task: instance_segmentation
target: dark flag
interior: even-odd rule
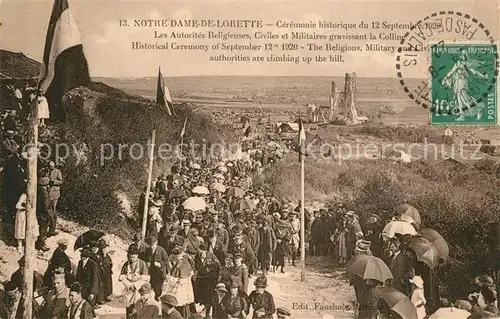
[[[303,158],[303,156],[307,155],[306,152],[306,136],[305,131],[300,114],[299,115],[299,127],[298,136],[297,149],[299,153],[299,162],[301,162]]]
[[[159,70],[157,88],[157,92],[156,103],[161,106],[164,106],[168,114],[176,116],[176,115],[173,109],[173,104],[169,89],[166,87],[163,76],[161,72],[160,67]]]
[[[39,86],[41,94],[45,95],[51,107],[57,115],[64,114],[64,111],[61,106],[64,94],[74,88],[87,85],[90,81],[87,61],[84,54],[79,32],[73,17],[69,9],[68,0],[55,0],[47,31],[42,65],[41,69]]]

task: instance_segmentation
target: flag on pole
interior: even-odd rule
[[[68,0],[55,0],[48,27],[40,76],[39,87],[42,94],[46,96],[49,102],[61,103],[64,94],[74,88],[88,84],[90,80],[87,61],[83,51],[83,46],[80,39],[80,34],[69,8]]]
[[[161,106],[165,107],[168,114],[176,116],[173,109],[173,104],[169,89],[166,87],[163,76],[161,72],[160,67],[159,70],[157,88],[157,92],[156,103]]]
[[[305,132],[300,113],[299,114],[299,123],[298,142],[297,147],[299,154],[299,162],[301,162],[303,158],[306,154],[306,137]]]
[[[181,140],[184,136],[185,134],[186,125],[187,121],[187,117],[186,117],[183,127],[181,131],[180,138],[181,136]]]

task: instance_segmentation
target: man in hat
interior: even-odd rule
[[[152,289],[150,283],[144,283],[139,290],[140,298],[136,303],[135,307],[136,309],[136,319],[143,319],[158,318],[160,311],[157,301],[152,297]]]
[[[98,272],[99,292],[96,296],[95,304],[89,301],[96,309],[100,307],[100,306],[103,302],[104,298],[104,283],[102,279],[104,275],[104,271],[102,261],[99,257],[98,255],[99,249],[99,241],[95,240],[91,240],[88,244],[88,248],[90,248],[92,255],[91,253],[90,259],[94,261],[97,264],[98,268]]]
[[[245,242],[244,235],[240,233],[238,233],[234,236],[233,243],[230,247],[229,253],[233,254],[233,255],[238,253],[242,255],[243,257],[243,263],[247,266],[248,270],[253,264],[255,259],[255,255],[253,250],[248,242]]]
[[[381,223],[382,221],[381,217],[376,214],[371,214],[366,225],[366,232],[365,239],[371,241],[371,250],[374,256],[381,258],[383,251],[383,240],[381,234],[383,228]]]
[[[267,278],[262,275],[256,279],[254,284],[256,288],[249,296],[248,300],[249,304],[253,309],[253,318],[269,319],[273,318],[273,314],[275,313],[276,309],[273,296],[266,290],[267,284]]]
[[[162,318],[165,319],[183,319],[183,317],[179,311],[175,308],[178,304],[177,300],[175,296],[171,294],[164,294],[160,299],[162,306]]]
[[[72,276],[72,265],[70,260],[65,251],[67,250],[68,246],[68,241],[66,238],[62,238],[57,241],[57,246],[53,253],[51,258],[49,261],[47,269],[44,275],[44,284],[48,287],[52,287],[52,275],[54,270],[60,267],[63,267],[67,275]],[[69,287],[73,282],[67,282]]]
[[[67,318],[70,319],[94,319],[94,312],[91,305],[84,299],[82,294],[83,288],[77,281],[70,288],[69,298],[71,303],[68,311]]]
[[[96,305],[100,290],[100,274],[99,265],[92,258],[94,255],[89,248],[84,248],[81,252],[81,259],[78,264],[76,276],[76,281],[80,284],[81,288],[80,292],[85,300],[86,299],[93,307]]]
[[[53,278],[53,285],[54,289],[50,291],[45,299],[45,303],[42,310],[43,315],[40,317],[51,319],[66,318],[70,304],[70,300],[69,298],[70,292],[65,277],[64,269],[60,268],[63,271],[56,271]]]
[[[231,269],[231,281],[238,283],[241,291],[247,294],[248,288],[249,279],[248,272],[248,267],[243,262],[243,255],[238,252],[233,255],[233,261],[234,265]]]
[[[291,316],[291,312],[286,308],[282,307],[278,307],[276,311],[277,313],[277,319],[285,319]]]
[[[181,228],[177,225],[170,225],[168,231],[166,229],[165,232],[161,231],[160,234],[165,234],[161,236],[160,235],[158,242],[159,245],[164,248],[168,255],[172,255],[172,250],[177,246],[183,246],[185,240],[186,239],[181,236],[177,234],[180,229]],[[164,224],[164,228],[168,227]]]
[[[205,239],[205,241],[207,245],[207,250],[211,253],[215,255],[221,264],[225,263],[224,262],[225,254],[227,253],[224,248],[224,245],[221,239],[218,237],[214,228],[210,228],[207,232],[207,236]]]
[[[229,234],[225,227],[224,221],[220,220],[219,220],[217,224],[216,233],[218,237],[219,238],[220,238],[223,244],[224,250],[224,251],[228,251],[229,241]]]
[[[411,284],[409,280],[414,277],[414,270],[411,266],[411,262],[406,254],[402,252],[401,247],[402,246],[398,240],[395,240],[394,251],[389,264],[389,267],[393,276],[392,284],[391,286],[396,289],[408,296],[410,296],[411,292]]]
[[[219,270],[220,270],[220,263],[217,257],[212,253],[207,250],[207,245],[203,242],[200,246],[200,250],[195,257],[195,265],[196,277],[194,285],[195,298],[195,302],[204,305],[207,313],[209,313],[214,293],[213,288],[217,283]]]
[[[99,250],[97,254],[98,259],[100,263],[102,284],[103,288],[102,293],[102,302],[107,301],[111,301],[111,296],[113,292],[113,282],[112,278],[113,270],[113,262],[108,252],[108,244],[104,238],[100,238],[98,243],[99,245]]]
[[[290,225],[288,220],[277,219],[275,223],[275,228],[274,230],[276,238],[276,246],[275,257],[273,263],[274,266],[280,266],[281,273],[284,273],[285,258],[288,254],[289,243],[291,239]]]
[[[363,238],[363,234],[359,221],[359,216],[352,211],[350,211],[346,213],[346,214],[348,218],[348,234],[346,240],[346,242],[348,250],[348,258],[349,260],[353,253],[354,255],[354,250],[358,241],[359,240]]]
[[[211,307],[212,311],[211,316],[209,311],[206,312],[206,318],[214,318],[227,319],[228,317],[225,311],[224,305],[223,304],[224,298],[228,292],[224,283],[219,283],[216,285],[215,292],[216,293],[213,297],[211,305]]]
[[[276,249],[276,237],[273,229],[268,226],[267,220],[263,220],[258,222],[261,226],[259,228],[260,242],[258,254],[258,260],[261,265],[263,274],[265,275],[269,269],[270,262],[274,253]]]
[[[199,225],[195,224],[190,227],[188,236],[187,236],[185,241],[184,242],[184,248],[185,252],[189,254],[193,259],[198,252],[200,248],[200,246],[203,241],[203,240],[199,235]]]
[[[146,262],[149,268],[149,272],[151,285],[153,290],[155,294],[155,300],[158,301],[162,291],[163,283],[168,273],[168,255],[164,248],[158,246],[158,242],[156,238],[152,236],[147,238],[147,243],[149,247],[146,252]]]
[[[134,245],[138,248],[139,252],[139,259],[143,260],[144,262],[146,255],[145,257],[146,252],[149,247],[142,238],[141,233],[136,233],[134,236],[133,243],[130,245]]]
[[[247,315],[249,309],[248,304],[246,298],[246,293],[241,292],[239,284],[235,282],[230,282],[230,291],[225,296],[223,302],[224,311],[227,317],[232,318],[246,318],[246,313]]]
[[[60,188],[63,183],[63,179],[61,171],[57,168],[54,161],[50,161],[49,164],[50,191],[51,211],[54,212],[52,222],[50,226],[49,234],[54,234],[56,231],[55,226],[56,228],[57,214],[56,216],[57,208],[57,204],[60,197]]]
[[[319,256],[321,255],[323,250],[322,247],[323,240],[322,239],[322,221],[321,217],[320,212],[319,210],[314,210],[314,215],[315,217],[311,225],[311,244],[310,251],[312,256]]]
[[[37,198],[36,213],[39,226],[39,236],[37,242],[37,246],[39,250],[46,251],[50,250],[45,243],[48,233],[48,229],[50,224],[51,214],[51,207],[49,191],[50,187],[50,180],[48,176],[47,172],[41,172],[40,177],[38,181],[37,194]]]
[[[247,233],[247,237],[248,239],[254,255],[253,261],[249,268],[249,271],[250,275],[256,274],[257,272],[258,266],[258,262],[256,257],[255,259],[255,254],[257,254],[259,250],[260,240],[260,235],[256,221],[252,219],[250,222],[250,227],[248,227]]]

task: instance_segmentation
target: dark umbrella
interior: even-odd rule
[[[418,319],[417,310],[411,301],[406,295],[399,291],[391,287],[375,287],[375,292],[378,297],[386,302],[390,310],[398,314],[401,318],[410,319]]]
[[[427,239],[434,245],[440,255],[438,256],[444,260],[447,260],[449,256],[449,247],[446,241],[436,230],[429,228],[424,228],[420,229],[419,234],[423,237]]]
[[[75,242],[74,249],[75,250],[82,248],[88,245],[89,242],[93,241],[97,241],[102,237],[106,234],[105,233],[97,230],[89,230],[78,237]]]
[[[234,204],[234,208],[237,208],[234,210],[246,210],[246,209],[250,210],[254,210],[256,207],[253,201],[248,199],[243,199]]]
[[[415,253],[418,261],[420,261],[428,265],[432,269],[439,265],[439,253],[435,246],[427,239],[423,237],[413,237],[411,240],[410,247]]]
[[[173,189],[169,191],[168,198],[171,199],[176,198],[180,198],[184,196],[185,196],[185,192],[181,189]]]
[[[352,276],[356,275],[360,277],[364,280],[372,279],[383,283],[389,279],[393,279],[392,273],[384,261],[379,258],[373,256],[365,255],[357,255],[351,259],[346,266],[348,275]]]

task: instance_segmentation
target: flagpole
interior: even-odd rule
[[[305,200],[304,191],[305,165],[304,161],[305,153],[301,158],[301,186],[300,184],[301,190],[301,203],[300,212],[301,216],[300,220],[301,224],[300,229],[300,235],[301,243],[300,241],[301,251],[301,281],[304,282],[306,278],[305,261],[305,219],[304,202]]]
[[[180,164],[179,167],[180,165],[179,169],[180,168],[182,167],[183,151],[183,135],[181,136],[180,145]]]
[[[34,288],[33,285],[34,263],[34,258],[36,254],[35,247],[35,223],[36,213],[37,191],[37,154],[38,132],[38,110],[37,99],[30,105],[30,112],[28,132],[28,151],[28,166],[27,187],[26,192],[27,196],[26,203],[26,215],[25,238],[24,256],[25,260],[24,270],[22,295],[24,302],[22,306],[24,311],[24,318],[32,318]],[[39,94],[37,89],[37,97],[38,99]]]
[[[143,218],[142,225],[142,239],[145,239],[146,235],[147,217],[148,213],[149,195],[151,191],[152,175],[153,166],[154,158],[155,136],[156,131],[157,130],[153,129],[152,134],[151,145],[149,162],[148,177],[147,185],[144,204]]]

